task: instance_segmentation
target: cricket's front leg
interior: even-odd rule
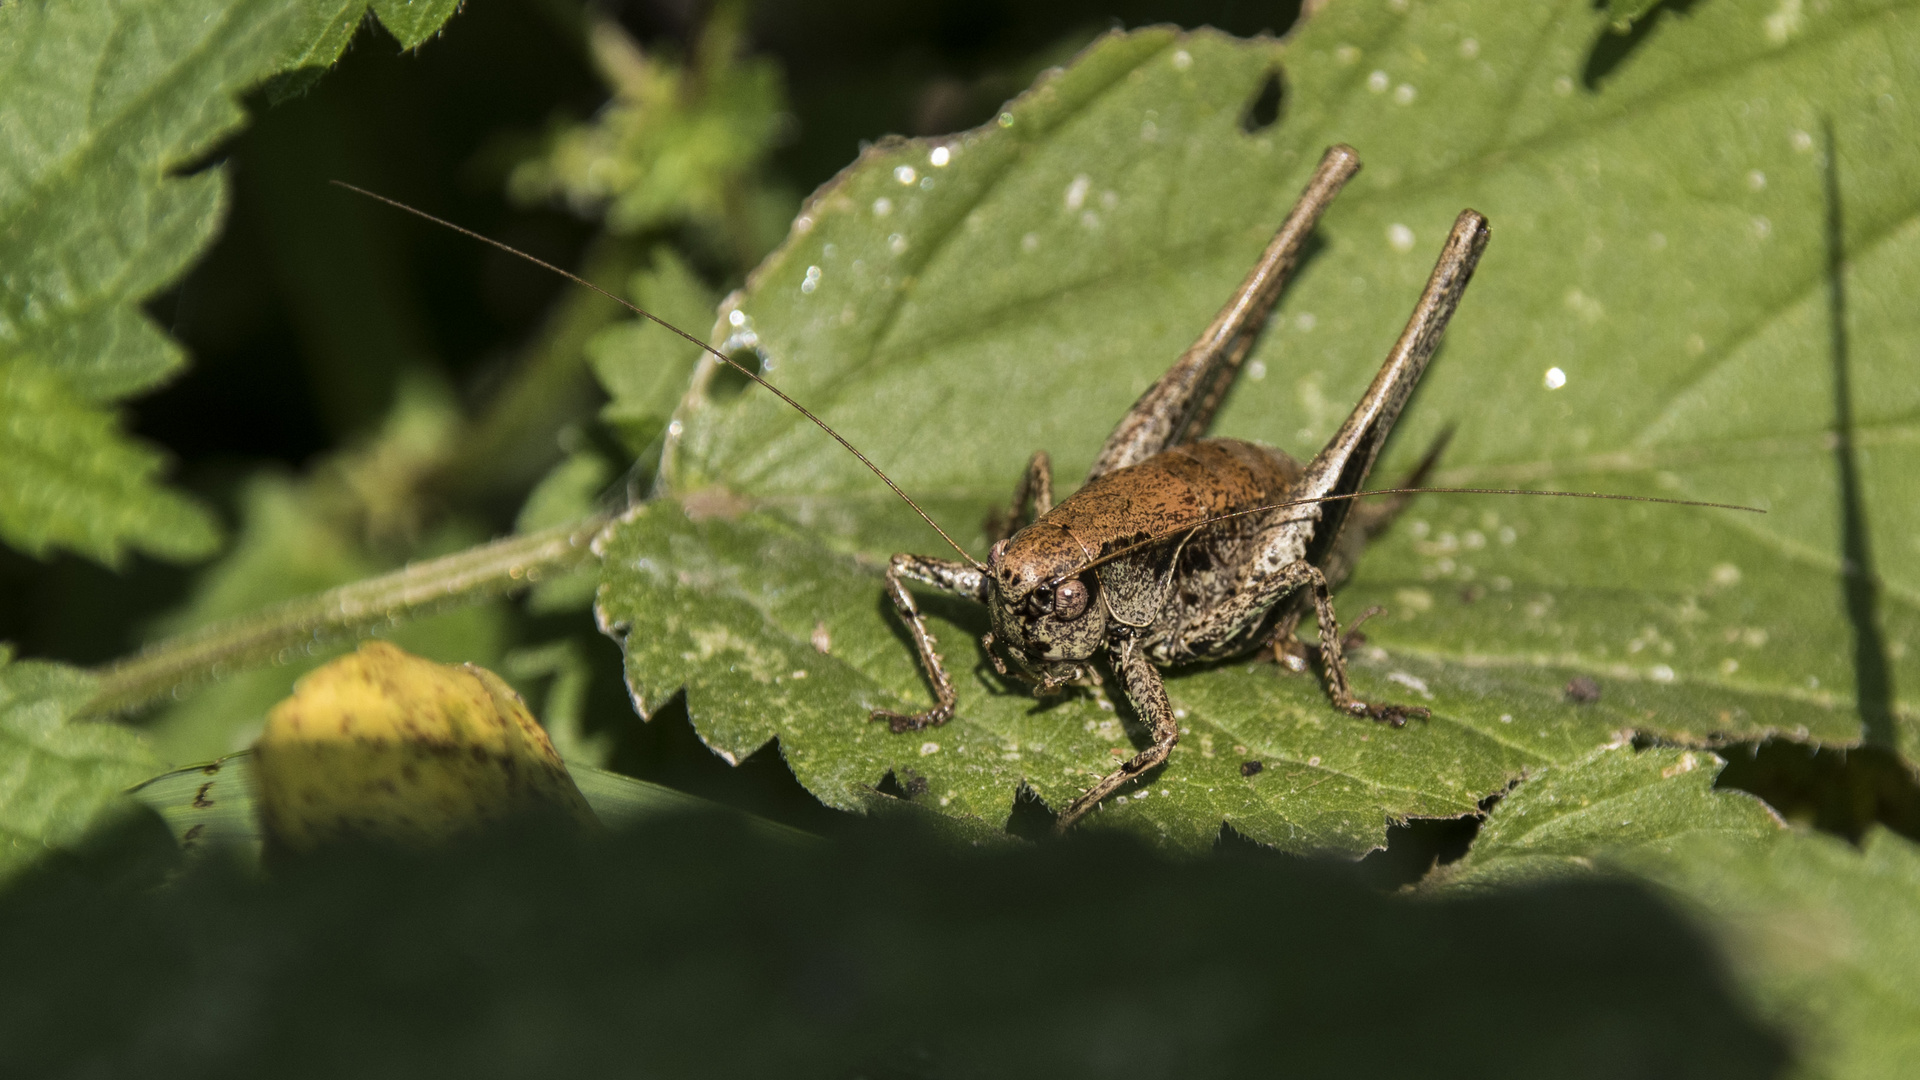
[[[1112,651],[1114,666],[1137,713],[1150,725],[1154,743],[1127,761],[1072,802],[1061,814],[1056,823],[1056,832],[1064,832],[1114,791],[1149,770],[1163,763],[1178,740],[1178,729],[1160,672],[1129,639]]]
[[[935,586],[952,593],[984,602],[986,581],[983,571],[974,564],[907,554],[895,554],[885,575],[887,593],[906,624],[936,697],[935,708],[922,712],[907,714],[875,709],[870,713],[871,720],[885,720],[893,732],[898,733],[944,724],[951,718],[955,707],[955,690],[941,658],[935,649],[936,640],[926,628],[924,618],[904,582],[914,580]]]

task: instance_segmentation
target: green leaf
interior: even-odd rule
[[[612,399],[601,413],[633,453],[642,454],[663,434],[673,409],[684,393],[688,379],[702,355],[697,347],[648,320],[634,319],[599,334],[589,346],[594,371]],[[629,291],[638,305],[671,323],[697,333],[712,326],[718,297],[677,253],[665,246],[656,247],[651,268],[633,276]]]
[[[1711,789],[1721,762],[1710,754],[1677,748],[1641,752],[1618,746],[1527,781],[1496,806],[1465,859],[1442,872],[1436,892],[1534,884],[1556,878],[1630,874],[1657,884],[1715,934],[1744,989],[1769,1020],[1794,1033],[1803,1076],[1861,1077],[1902,1076],[1920,1051],[1920,918],[1913,901],[1920,892],[1920,849],[1904,838],[1875,828],[1858,849],[1825,834],[1784,827],[1763,804],[1743,793]]]
[[[129,542],[162,559],[187,560],[207,554],[219,540],[215,522],[196,504],[157,485],[165,457],[148,446],[123,436],[113,415],[82,397],[60,373],[24,354],[0,360],[0,518],[0,537],[31,554],[42,556],[62,545],[110,564],[119,563]]]
[[[1668,889],[1715,931],[1740,980],[1767,1020],[1795,1034],[1807,1076],[1856,1078],[1905,1076],[1920,1057],[1920,916],[1913,899],[1920,894],[1920,846],[1877,827],[1869,832],[1859,849],[1826,834],[1781,830],[1756,842],[1702,832],[1619,854],[1616,864]]]
[[[615,478],[610,463],[603,457],[589,451],[572,452],[551,470],[528,496],[515,520],[515,532],[530,533],[580,520],[597,511],[601,498]]]
[[[203,572],[187,605],[158,629],[166,633],[182,633],[390,570],[393,558],[368,549],[355,521],[344,520],[332,502],[340,494],[321,482],[298,483],[265,471],[251,479],[242,492],[241,529],[231,552]],[[236,752],[253,741],[269,707],[289,693],[296,678],[323,662],[354,647],[347,642],[311,647],[280,658],[274,666],[233,673],[217,672],[215,681],[185,692],[144,724],[162,758],[179,764]],[[407,623],[383,634],[410,651],[441,662],[495,665],[506,638],[505,611],[495,603],[461,607]],[[424,557],[460,549],[480,538],[455,524],[423,540],[414,554]],[[394,426],[405,429],[403,415]]]
[[[1911,695],[1920,682],[1920,532],[1919,387],[1909,375],[1920,312],[1904,299],[1920,280],[1912,175],[1920,166],[1920,70],[1902,60],[1920,36],[1920,11],[1908,3],[1834,3],[1786,24],[1751,5],[1718,2],[1658,22],[1590,89],[1584,73],[1609,30],[1591,4],[1510,2],[1328,6],[1283,43],[1156,29],[1108,36],[976,132],[878,145],[809,202],[789,239],[727,305],[732,345],[757,347],[772,378],[868,453],[979,551],[971,524],[1005,499],[1030,452],[1048,448],[1068,490],[1126,407],[1189,342],[1238,283],[1328,143],[1354,144],[1368,166],[1332,210],[1215,430],[1311,455],[1342,420],[1396,337],[1450,222],[1464,205],[1489,215],[1494,239],[1445,345],[1373,479],[1390,485],[1445,426],[1459,427],[1435,483],[1597,490],[1761,504],[1769,515],[1550,499],[1425,496],[1369,557],[1338,602],[1348,617],[1378,603],[1362,684],[1433,707],[1433,723],[1387,732],[1337,716],[1312,685],[1248,663],[1183,674],[1169,687],[1192,727],[1146,803],[1104,813],[1199,843],[1223,814],[1265,842],[1360,851],[1402,814],[1463,813],[1527,769],[1578,760],[1625,728],[1696,743],[1776,733],[1845,745],[1867,739],[1914,748]],[[864,469],[768,394],[720,395],[705,365],[685,406],[666,472],[675,490],[709,508],[761,509],[804,524],[822,546],[874,556],[939,547]],[[979,614],[936,601],[932,618],[960,684],[959,718],[929,741],[1008,748],[1015,711],[1031,729],[955,808],[998,818],[1018,777],[1056,801],[1138,738],[1089,739],[1090,698],[1029,714],[978,668]],[[694,721],[719,746],[772,735],[794,689],[746,684],[719,695],[722,663],[642,646],[664,615],[637,602],[663,573],[663,522],[647,514],[609,552],[605,621],[631,626],[629,676],[650,695],[685,680]],[[855,701],[822,704],[781,747],[828,802],[914,758],[919,739],[873,733]],[[881,601],[875,561],[823,569],[836,637],[860,642],[860,677],[910,703],[928,698]],[[706,622],[785,659],[807,638],[787,617],[773,646],[727,592],[770,570],[675,540],[673,558],[690,560],[679,603],[711,595]],[[1279,122],[1248,133],[1248,108],[1277,69],[1286,87]],[[1562,693],[1571,675],[1594,678],[1601,702],[1576,707]],[[1224,758],[1234,745],[1270,768],[1248,783]],[[810,569],[763,588],[794,592]]]
[[[1607,11],[1611,21],[1611,29],[1618,33],[1625,33],[1649,13],[1661,5],[1666,0],[1607,0]]]
[[[113,565],[131,548],[164,558],[188,559],[207,554],[218,542],[214,522],[199,505],[159,485],[160,456],[119,432],[112,404],[170,380],[183,364],[182,352],[137,307],[182,274],[216,233],[226,205],[224,174],[216,169],[183,174],[245,120],[237,97],[280,71],[331,64],[366,11],[366,0],[143,0],[111,5],[42,0],[0,7],[0,123],[9,133],[0,155],[0,397],[0,540],[39,556],[63,547]],[[380,8],[400,21],[399,37],[414,45],[458,6],[450,0],[388,0]]]
[[[1669,845],[1697,834],[1709,834],[1752,849],[1782,829],[1782,823],[1763,802],[1740,791],[1714,791],[1713,784],[1725,762],[1707,752],[1666,748],[1640,752],[1618,744],[1598,750],[1584,759],[1530,778],[1501,800],[1480,830],[1467,857],[1446,869],[1439,881],[1451,887],[1476,887],[1596,873],[1596,862],[1605,852],[1638,844]]]
[[[612,92],[612,99],[593,122],[557,127],[540,154],[518,165],[508,179],[511,194],[524,201],[563,199],[582,214],[605,215],[610,231],[628,235],[685,221],[738,229],[754,174],[781,129],[784,98],[778,65],[765,58],[741,58],[742,4],[719,4],[707,19],[692,65],[644,53],[616,21],[602,20],[592,28],[590,38],[596,64]]]
[[[414,49],[439,32],[443,24],[461,7],[464,0],[371,0],[369,6],[384,26],[398,41],[404,49]]]
[[[110,723],[72,722],[69,718],[93,694],[93,678],[76,669],[46,662],[12,660],[6,649],[0,649],[0,838],[0,877],[9,876],[55,849],[74,846],[92,826],[124,804],[123,793],[128,786],[153,773],[157,760],[140,734]]]

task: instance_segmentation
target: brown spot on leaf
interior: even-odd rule
[[[752,502],[743,496],[718,488],[711,488],[684,495],[680,501],[689,520],[700,521],[711,519],[732,520],[752,509]]]
[[[1577,676],[1568,682],[1564,691],[1566,700],[1576,704],[1592,704],[1599,701],[1602,693],[1599,684],[1589,676]]]
[[[1251,777],[1263,771],[1264,767],[1263,762],[1256,760],[1249,760],[1242,763],[1238,769],[1243,777]]]

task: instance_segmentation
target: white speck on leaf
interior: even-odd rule
[[[1765,18],[1763,24],[1767,40],[1774,45],[1784,45],[1802,30],[1805,21],[1803,0],[1781,0],[1776,10]]]
[[[1085,174],[1081,174],[1074,177],[1065,190],[1064,199],[1065,208],[1070,212],[1079,211],[1083,205],[1091,185],[1091,178]]]

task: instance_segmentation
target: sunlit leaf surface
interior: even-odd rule
[[[1905,1076],[1920,1050],[1915,1002],[1920,1000],[1920,925],[1913,899],[1920,884],[1920,850],[1906,838],[1875,828],[1858,849],[1835,837],[1782,826],[1761,804],[1742,793],[1711,790],[1721,762],[1697,751],[1662,750],[1639,753],[1619,746],[1526,783],[1496,807],[1464,862],[1442,873],[1440,891],[1535,884],[1548,879],[1626,872],[1656,883],[1714,932],[1746,993],[1770,1019],[1793,1033],[1799,1076],[1867,1078]]]
[[[1920,16],[1910,3],[1833,3],[1780,19],[1769,5],[1712,3],[1650,14],[1625,38],[1590,3],[1507,3],[1329,6],[1284,43],[1158,29],[1108,37],[973,133],[877,146],[811,201],[785,244],[722,313],[731,348],[760,352],[769,376],[836,426],[979,551],[976,523],[1008,494],[1029,452],[1050,449],[1069,490],[1114,422],[1222,303],[1286,210],[1323,146],[1350,142],[1368,166],[1332,210],[1216,430],[1311,454],[1339,423],[1394,339],[1453,215],[1470,205],[1493,220],[1494,241],[1440,355],[1373,479],[1390,483],[1444,427],[1458,426],[1438,482],[1625,492],[1754,504],[1770,514],[1494,497],[1422,498],[1339,598],[1347,614],[1383,603],[1359,676],[1365,690],[1431,705],[1434,721],[1391,732],[1335,715],[1312,681],[1249,662],[1178,676],[1169,686],[1190,730],[1144,800],[1111,801],[1099,818],[1196,845],[1225,821],[1266,842],[1358,852],[1399,815],[1464,813],[1534,765],[1575,761],[1627,728],[1693,741],[1778,732],[1825,742],[1913,745],[1902,699],[1920,679],[1908,642],[1920,640],[1915,341],[1920,149]],[[865,721],[866,707],[927,701],[914,661],[879,596],[879,558],[939,546],[859,465],[769,395],[700,377],[668,470],[675,492],[722,516],[689,525],[668,505],[643,511],[611,541],[602,615],[629,630],[629,676],[650,705],[685,682],[694,721],[714,746],[738,757],[776,735],[803,782],[836,805],[889,772],[915,798],[998,821],[1023,781],[1055,807],[1141,740],[1088,695],[1041,710],[980,670],[981,613],[936,600],[928,606],[961,688],[959,718],[927,736],[892,736]],[[1284,89],[1277,122],[1261,129],[1249,108],[1276,71]],[[1600,700],[1576,705],[1562,691],[1572,676],[1593,678]],[[816,622],[830,629],[826,656],[810,647]]]

